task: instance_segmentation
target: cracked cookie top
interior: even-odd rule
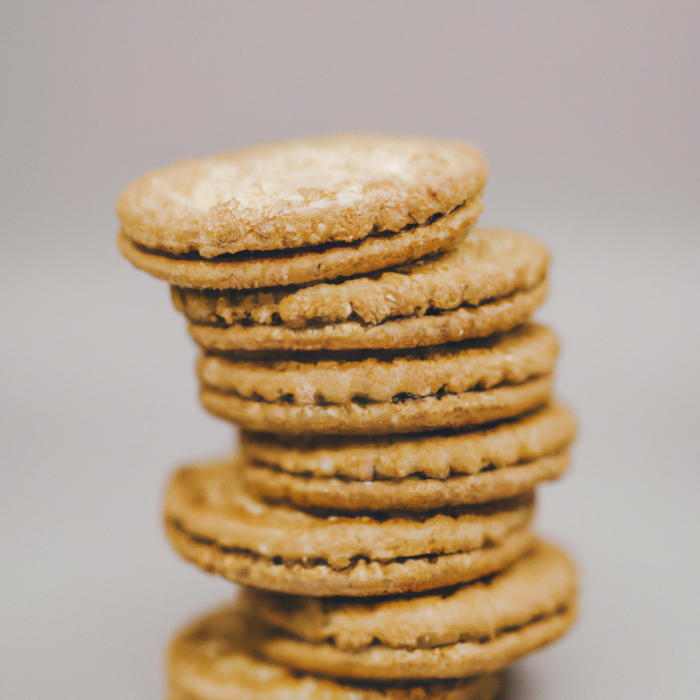
[[[485,184],[487,168],[480,154],[468,144],[411,137],[345,134],[265,145],[212,157],[189,160],[149,173],[127,187],[118,201],[117,212],[124,236],[139,245],[177,255],[195,253],[206,259],[230,253],[297,248],[341,241],[356,241],[378,232],[399,232],[443,216],[477,196]]]

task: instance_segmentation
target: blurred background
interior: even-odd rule
[[[561,482],[541,488],[538,529],[573,552],[583,572],[580,622],[566,639],[518,664],[512,676],[511,700],[692,697],[700,684],[700,510],[697,503],[700,486],[700,317],[700,4],[693,2],[476,2],[392,0],[344,2],[43,2],[0,2],[0,562],[0,688],[3,699],[157,698],[163,694],[163,651],[171,634],[194,615],[231,595],[231,585],[179,561],[163,538],[160,512],[164,482],[174,465],[231,450],[234,431],[199,408],[193,369],[195,350],[170,302],[166,284],[132,268],[116,251],[114,203],[126,184],[147,171],[177,161],[266,141],[345,130],[410,133],[474,141],[492,169],[481,222],[520,229],[545,240],[552,250],[551,298],[538,315],[563,338],[557,392],[578,411],[581,428],[572,469]]]

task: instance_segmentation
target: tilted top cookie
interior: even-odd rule
[[[468,144],[404,137],[347,134],[265,145],[218,156],[187,161],[147,174],[125,189],[118,202],[117,211],[124,235],[139,245],[177,255],[194,252],[206,259],[228,253],[296,248],[340,241],[358,241],[377,231],[397,231],[449,213],[481,192],[486,176],[486,167],[480,154]]]

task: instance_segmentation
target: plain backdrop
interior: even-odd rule
[[[563,342],[556,391],[579,413],[581,429],[570,474],[540,490],[538,529],[576,556],[582,576],[580,620],[567,639],[518,663],[510,677],[509,700],[694,698],[700,685],[700,535],[699,494],[700,298],[700,5],[696,2],[476,2],[389,0],[338,2],[5,2],[0,5],[0,690],[3,699],[157,698],[163,695],[163,651],[173,631],[204,609],[231,596],[233,586],[180,561],[165,542],[160,523],[163,484],[173,466],[231,450],[235,433],[198,407],[193,367],[195,350],[169,300],[167,286],[130,267],[116,252],[114,203],[123,187],[146,171],[175,161],[266,141],[345,130],[410,133],[474,141],[485,154],[491,173],[482,222],[521,229],[545,240],[552,250],[551,298],[537,316],[557,330]]]

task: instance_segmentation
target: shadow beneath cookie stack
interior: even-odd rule
[[[178,469],[167,486],[165,526],[172,545],[186,560],[244,586],[235,601],[185,628],[170,645],[168,656],[169,700],[211,700],[227,698],[399,699],[438,698],[488,700],[505,691],[500,670],[564,634],[576,615],[576,571],[565,553],[538,539],[530,529],[537,483],[558,478],[566,469],[577,425],[568,408],[552,399],[551,386],[558,345],[552,332],[528,319],[546,296],[547,251],[539,242],[517,232],[473,227],[481,208],[487,169],[479,153],[466,144],[409,138],[346,135],[288,142],[180,164],[146,176],[126,189],[119,202],[120,249],[137,266],[171,283],[173,297],[202,353],[197,368],[204,408],[241,428],[240,449],[234,456]]]

